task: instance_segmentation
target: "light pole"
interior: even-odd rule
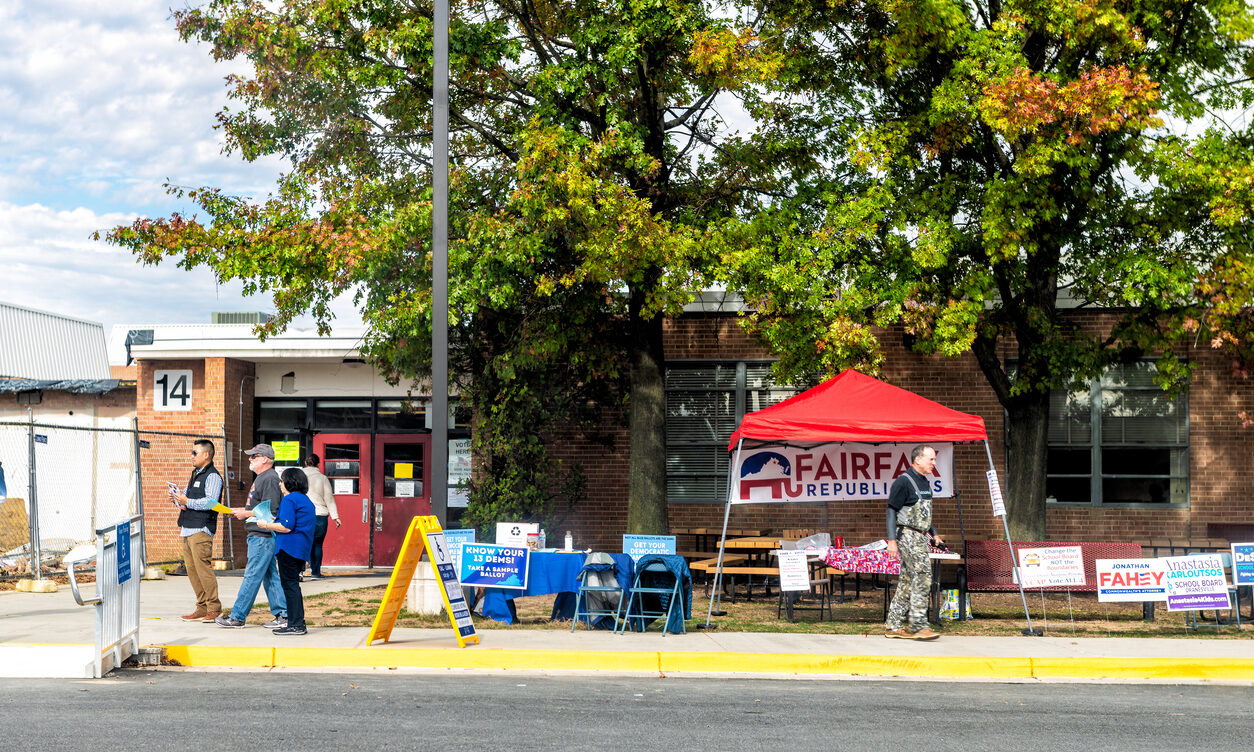
[[[431,507],[443,527],[447,522],[448,412],[448,193],[449,186],[448,127],[449,18],[449,0],[434,0],[434,51],[433,98],[434,112],[433,147],[432,327],[432,392],[433,430],[431,460],[432,470]]]

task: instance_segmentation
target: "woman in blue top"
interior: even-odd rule
[[[316,521],[315,507],[306,494],[309,482],[303,471],[298,468],[290,467],[284,470],[280,478],[280,487],[283,494],[274,522],[257,521],[258,527],[276,533],[276,560],[281,586],[287,601],[287,625],[272,630],[275,635],[303,635],[307,633],[304,617],[303,599],[300,588],[300,574],[310,557]]]

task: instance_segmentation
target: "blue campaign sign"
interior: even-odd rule
[[[623,535],[623,552],[629,555],[634,561],[638,561],[641,557],[647,554],[676,554],[676,536],[638,535]]]
[[[118,584],[127,582],[131,576],[131,544],[130,521],[118,523],[116,530],[116,536],[118,575]]]
[[[474,529],[451,529],[443,531],[444,537],[447,542],[453,567],[455,571],[460,571],[460,561],[462,544],[467,543],[474,543],[476,538]]]
[[[1254,543],[1233,543],[1232,547],[1233,563],[1233,580],[1234,587],[1249,585],[1254,585]]]
[[[459,572],[460,583],[469,586],[526,590],[529,565],[529,551],[526,547],[473,543],[463,543]]]

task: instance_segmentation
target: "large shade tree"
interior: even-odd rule
[[[735,260],[733,278],[755,310],[748,322],[780,352],[783,375],[799,380],[851,366],[874,371],[883,360],[876,327],[903,326],[908,344],[921,353],[973,354],[1009,418],[1007,501],[1013,536],[1043,538],[1049,392],[1092,377],[1113,363],[1155,353],[1164,387],[1188,375],[1172,346],[1206,328],[1218,340],[1237,344],[1249,331],[1249,217],[1254,133],[1244,118],[1228,124],[1254,100],[1249,83],[1253,21],[1248,4],[1231,0],[851,0],[820,4],[770,0],[765,37],[792,51],[784,77],[798,98],[811,104],[805,120],[828,133],[824,173],[762,217]],[[1071,301],[1110,310],[1111,328],[1084,332],[1060,309]]]
[[[453,377],[477,410],[476,449],[484,474],[472,494],[472,506],[497,505],[478,519],[520,511],[512,498],[542,510],[546,499],[579,479],[556,471],[543,442],[546,430],[592,405],[613,406],[625,392],[630,428],[629,530],[648,534],[666,531],[662,321],[699,291],[719,255],[725,228],[753,210],[763,196],[779,195],[788,164],[807,160],[806,148],[784,136],[742,137],[728,129],[715,105],[731,96],[768,126],[770,102],[761,95],[778,59],[764,54],[753,27],[698,0],[614,0],[602,1],[462,0],[452,3],[450,109],[452,164],[450,295]],[[430,284],[432,12],[426,0],[217,0],[174,14],[184,39],[209,43],[216,58],[248,60],[253,72],[228,79],[232,103],[219,117],[229,150],[246,159],[279,154],[292,166],[271,196],[255,200],[208,188],[174,189],[197,206],[194,214],[142,220],[110,232],[108,239],[134,249],[144,262],[211,267],[221,279],[243,279],[246,292],[272,292],[278,315],[267,329],[279,330],[298,314],[310,311],[325,327],[334,296],[354,291],[371,330],[366,350],[395,379],[421,377],[429,368]]]

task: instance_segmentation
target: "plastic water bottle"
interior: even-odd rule
[[[573,539],[571,531],[567,530],[565,534],[564,546],[564,550],[569,551],[573,551]]]
[[[542,527],[539,531],[538,546],[540,550],[544,550],[546,547],[546,535],[545,531]]]

